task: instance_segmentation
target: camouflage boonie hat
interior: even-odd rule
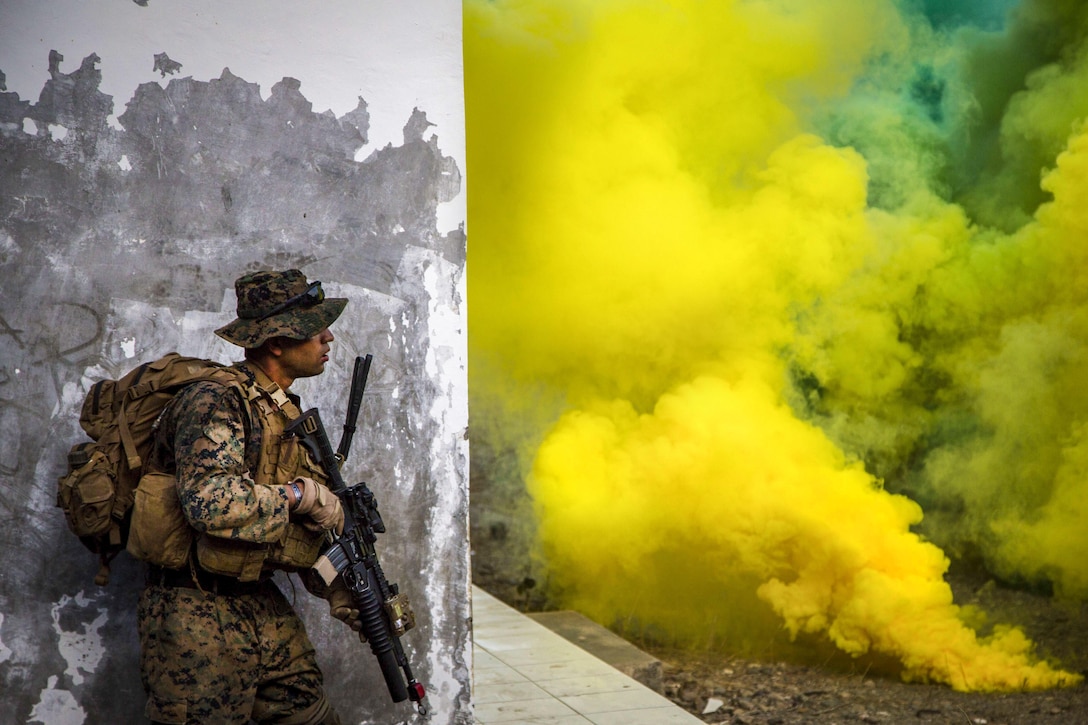
[[[244,275],[235,281],[238,319],[215,331],[218,336],[244,348],[255,348],[271,337],[285,337],[293,339],[307,339],[319,333],[339,317],[347,303],[346,298],[325,298],[320,281],[309,283],[300,270],[288,270],[283,272],[263,271]]]

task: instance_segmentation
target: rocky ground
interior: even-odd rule
[[[1054,725],[1088,723],[1088,707],[1085,686],[1039,693],[989,694],[961,694],[942,686],[905,684],[889,678],[831,672],[817,668],[776,663],[765,664],[729,659],[708,660],[687,655],[666,658],[666,696],[708,723],[778,724],[785,725],[816,723],[950,723],[1004,725],[1043,723]]]
[[[728,657],[670,651],[652,651],[665,665],[666,696],[708,723],[762,724],[853,723],[955,723],[965,725],[1069,725],[1088,724],[1088,685],[1038,692],[994,693],[960,693],[941,685],[907,684],[887,668],[872,662],[836,657],[815,665],[748,661]],[[1052,597],[996,584],[975,574],[956,573],[949,576],[958,603],[980,605],[993,620],[1019,624],[1034,641],[1040,653],[1058,659],[1066,670],[1088,675],[1088,606],[1056,603]]]
[[[679,651],[657,647],[649,642],[634,643],[664,662],[665,695],[707,723],[787,725],[804,724],[899,723],[983,725],[1088,725],[1088,684],[1040,692],[988,693],[961,693],[942,685],[904,683],[896,674],[894,663],[847,657],[831,651],[799,658],[795,652],[767,661],[740,658],[717,653]],[[980,606],[993,621],[1019,624],[1035,643],[1040,654],[1059,661],[1064,670],[1088,675],[1088,605],[1058,603],[1048,595],[1000,585],[977,575],[959,573],[948,575],[958,604]],[[520,595],[517,589],[476,581],[513,606],[527,610],[529,598]]]

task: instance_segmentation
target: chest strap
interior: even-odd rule
[[[277,411],[282,411],[289,421],[294,420],[301,416],[301,410],[281,388],[278,384],[270,379],[259,366],[246,362],[245,366],[253,373],[257,384],[248,390],[248,396],[251,403],[260,407],[267,415]]]

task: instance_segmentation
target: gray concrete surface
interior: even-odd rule
[[[573,643],[659,694],[663,692],[663,666],[661,661],[578,612],[565,610],[563,611],[528,613],[526,616]]]
[[[507,605],[478,587],[473,587],[473,669],[475,720],[478,725],[546,723],[553,725],[697,725],[702,721],[589,651]],[[597,639],[598,632],[584,638],[587,644]],[[622,650],[608,643],[605,653]],[[584,630],[580,625],[567,631]]]
[[[306,407],[318,406],[334,441],[340,436],[353,357],[371,352],[375,358],[345,479],[366,480],[377,495],[388,530],[377,543],[388,578],[409,594],[419,623],[403,640],[417,675],[432,691],[433,723],[469,721],[467,396],[464,291],[464,232],[438,232],[435,210],[460,192],[460,170],[440,147],[423,107],[404,118],[403,140],[355,160],[367,137],[369,117],[365,101],[346,115],[316,112],[291,76],[265,89],[225,69],[214,79],[175,75],[140,85],[131,98],[112,98],[98,88],[111,58],[64,56],[41,47],[50,69],[36,98],[0,91],[0,547],[7,561],[0,576],[0,723],[140,723],[144,700],[137,668],[135,608],[143,566],[122,554],[109,587],[94,586],[95,558],[68,532],[54,497],[68,447],[85,438],[77,423],[79,406],[91,383],[172,351],[230,362],[242,355],[211,332],[234,317],[233,279],[249,270],[299,268],[351,303],[333,329],[336,339],[326,374],[295,385]],[[348,723],[415,721],[411,707],[390,702],[372,655],[296,583],[288,592],[307,621],[335,704]]]

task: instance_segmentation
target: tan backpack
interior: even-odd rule
[[[217,362],[170,353],[160,359],[142,364],[117,380],[102,380],[92,386],[85,399],[80,416],[80,425],[93,441],[74,445],[68,455],[68,472],[58,480],[57,506],[62,509],[69,527],[89,550],[99,555],[100,567],[94,583],[104,586],[108,583],[110,562],[126,545],[135,493],[153,443],[155,424],[168,402],[184,387],[197,381],[210,380],[239,388],[245,401],[244,377],[237,371]]]

